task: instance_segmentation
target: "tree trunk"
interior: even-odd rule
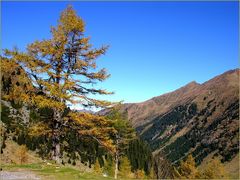
[[[60,158],[61,154],[60,153],[60,129],[61,113],[59,110],[54,110],[53,128],[52,143],[52,160],[56,161],[56,163],[60,164]]]
[[[117,179],[118,173],[118,169],[119,159],[118,152],[116,152],[115,155],[115,168],[114,179]]]
[[[115,168],[114,179],[117,179],[118,174],[118,170],[119,158],[119,150],[118,152],[119,148],[118,150],[119,144],[119,135],[116,135],[116,146],[115,161]]]

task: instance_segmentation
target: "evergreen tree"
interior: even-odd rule
[[[52,117],[47,120],[50,122],[45,122],[36,125],[36,129],[42,128],[39,132],[47,134],[51,134],[52,142],[52,147],[51,158],[60,164],[61,152],[60,137],[64,136],[63,127],[67,127],[71,129],[76,129],[82,135],[90,136],[114,153],[115,149],[108,135],[113,132],[113,128],[109,127],[107,120],[103,117],[86,113],[71,112],[64,114],[67,105],[79,103],[84,107],[105,107],[111,104],[106,101],[97,100],[89,97],[90,94],[111,94],[105,90],[92,88],[90,85],[104,80],[109,76],[104,69],[97,70],[96,59],[101,55],[106,53],[107,45],[95,50],[89,42],[90,38],[84,36],[85,26],[84,21],[77,15],[70,5],[61,15],[56,27],[51,27],[51,38],[29,44],[26,52],[21,52],[16,49],[11,50],[5,49],[1,59],[4,75],[3,87],[6,92],[3,97],[7,100],[17,100],[25,104],[40,108],[48,108],[53,112]],[[6,75],[10,70],[13,76],[17,74],[18,80],[16,83],[10,77]]]
[[[132,174],[131,169],[131,165],[129,159],[125,156],[121,158],[120,165],[120,173],[121,177],[126,178],[130,178],[131,176],[131,172]]]
[[[115,132],[112,138],[113,138],[113,140],[116,150],[114,154],[115,167],[114,178],[117,179],[119,167],[119,161],[122,155],[124,155],[128,147],[130,141],[135,138],[136,135],[134,130],[129,123],[125,115],[119,112],[120,106],[116,106],[108,113],[107,118],[111,120],[113,122],[113,126],[115,130]]]
[[[129,145],[127,151],[127,155],[131,163],[132,169],[134,171],[139,169],[140,170],[144,170],[148,176],[149,173],[153,163],[151,162],[153,161],[152,157],[152,153],[150,148],[148,144],[141,140],[142,139],[137,138],[129,142]]]

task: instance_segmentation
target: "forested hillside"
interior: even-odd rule
[[[114,94],[100,85],[104,81],[110,76],[105,68],[100,66],[98,60],[108,52],[109,46],[104,45],[97,48],[92,44],[90,36],[86,36],[86,30],[85,23],[72,6],[68,6],[61,14],[55,26],[51,26],[49,37],[29,43],[25,49],[15,47],[11,49],[3,49],[0,56],[1,64],[1,112],[0,131],[1,169],[0,176],[7,179],[11,179],[12,173],[17,173],[30,174],[26,179],[77,179],[196,179],[210,179],[235,178],[239,176],[239,167],[237,163],[239,156],[239,69],[229,71],[202,84],[198,84],[194,81],[177,90],[151,99],[141,103],[131,103],[111,102],[98,97]]]
[[[150,176],[150,172],[152,168],[152,156],[148,146],[137,137],[135,131],[130,125],[124,115],[118,112],[117,103],[99,100],[90,97],[90,95],[107,95],[112,93],[105,90],[95,88],[91,85],[109,78],[105,68],[100,69],[96,66],[96,59],[101,55],[105,54],[108,47],[103,45],[100,49],[93,48],[89,37],[84,37],[85,25],[82,19],[78,16],[71,6],[65,9],[60,16],[57,26],[51,28],[51,38],[46,40],[36,41],[28,45],[26,51],[20,51],[16,48],[10,50],[5,48],[1,56],[1,132],[2,136],[1,141],[1,153],[3,157],[1,164],[6,165],[19,163],[23,164],[28,162],[27,151],[32,151],[39,157],[37,163],[50,160],[59,165],[84,166],[97,173],[116,178],[121,177],[139,177]],[[111,108],[111,112],[105,116],[98,115],[89,111],[92,107],[99,108]],[[11,157],[12,147],[17,147],[14,143],[15,142],[20,146],[21,151]],[[87,110],[79,111],[70,109],[68,106],[78,104]],[[10,161],[5,156],[10,157]]]
[[[239,149],[239,70],[235,69],[224,73],[202,84],[192,82],[181,88],[175,91],[152,99],[142,103],[130,104],[125,104],[122,109],[122,111],[128,114],[128,119],[135,127],[138,133],[142,139],[148,142],[154,154],[157,155],[158,153],[163,154],[174,164],[179,164],[180,160],[185,159],[188,154],[192,154],[198,166],[208,155],[220,157],[221,161],[226,163],[230,161],[239,154]]]

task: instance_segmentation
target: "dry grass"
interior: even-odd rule
[[[224,165],[224,170],[227,178],[232,179],[240,179],[239,174],[239,154],[237,155],[229,162],[225,162]],[[213,152],[208,155],[208,156],[203,159],[203,161],[199,167],[199,169],[201,169],[212,159],[215,152]]]
[[[225,170],[228,175],[229,178],[238,179],[240,179],[239,174],[239,154],[233,158],[232,161],[225,163],[224,166]]]
[[[11,140],[6,140],[6,148],[3,149],[3,154],[1,154],[0,161],[1,164],[19,164],[23,163],[22,160],[22,156],[19,156],[19,151],[21,150],[21,146],[20,146],[15,142]],[[24,163],[28,164],[41,162],[41,160],[36,153],[28,150],[24,152]]]

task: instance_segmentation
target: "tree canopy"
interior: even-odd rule
[[[114,128],[109,127],[109,121],[104,117],[83,112],[69,111],[66,115],[65,110],[70,105],[78,104],[84,107],[106,107],[112,104],[110,102],[94,99],[88,95],[97,94],[104,95],[112,93],[102,89],[93,88],[95,83],[105,80],[109,75],[104,68],[98,70],[96,59],[100,56],[106,53],[108,46],[103,46],[99,48],[94,48],[90,42],[90,38],[84,36],[85,28],[85,23],[76,13],[70,5],[61,14],[58,23],[55,27],[51,27],[51,38],[42,40],[38,40],[28,45],[26,51],[22,52],[15,48],[11,50],[5,48],[1,57],[1,63],[3,68],[2,79],[2,84],[5,89],[2,97],[6,100],[17,100],[20,102],[36,108],[49,108],[53,112],[51,117],[48,122],[40,123],[36,124],[35,130],[41,127],[45,124],[52,129],[51,133],[53,145],[52,159],[59,161],[60,156],[60,147],[59,138],[63,133],[64,128],[73,128],[78,130],[79,134],[90,136],[98,141],[102,145],[112,151],[116,151],[108,134],[114,133]],[[9,72],[16,74],[17,79],[17,83],[9,76]],[[40,133],[43,133],[46,128],[42,128]],[[49,133],[48,128],[46,133]]]

